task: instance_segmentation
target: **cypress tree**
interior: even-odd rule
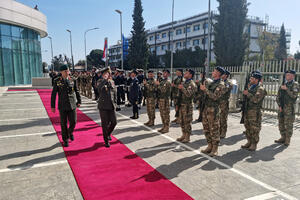
[[[246,34],[244,34],[244,28],[246,23],[246,19],[248,11],[248,5],[247,0],[217,0],[219,3],[219,8],[218,6],[219,13],[216,17],[216,23],[214,26],[214,34],[215,38],[214,43],[214,52],[216,56],[217,65],[226,66],[238,66],[243,64],[244,58],[246,48],[248,45]]]
[[[131,34],[132,34],[132,38],[129,45],[129,51],[128,55],[130,68],[134,69],[138,68],[142,68],[146,71],[147,67],[149,55],[148,47],[146,34],[144,26],[145,26],[145,23],[142,15],[143,11],[142,4],[141,0],[135,0],[134,7],[134,11],[132,16],[133,18],[133,24]]]
[[[287,53],[286,38],[286,34],[284,24],[281,26],[280,35],[280,36],[278,40],[278,44],[276,49],[275,52],[275,58],[278,60],[282,60],[287,59]]]

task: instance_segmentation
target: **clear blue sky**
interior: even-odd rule
[[[118,9],[123,10],[123,31],[125,35],[129,34],[132,27],[132,17],[134,0],[17,0],[17,1],[29,6],[33,7],[37,4],[40,11],[44,13],[47,17],[48,23],[48,33],[53,39],[54,55],[65,54],[70,57],[70,51],[69,34],[65,29],[71,29],[73,38],[73,51],[75,64],[80,59],[84,59],[84,30],[98,26],[101,30],[92,31],[87,34],[87,52],[93,49],[98,48],[103,49],[105,36],[109,38],[109,45],[115,44],[120,38],[120,32],[119,15],[113,10]],[[250,3],[248,15],[264,18],[266,14],[269,15],[269,25],[281,26],[283,22],[286,28],[292,30],[291,54],[299,50],[300,30],[299,22],[300,16],[299,7],[300,9],[300,0],[248,0]],[[146,29],[171,21],[171,8],[172,0],[142,0],[144,10],[143,15],[146,25]],[[208,0],[175,0],[175,20],[181,19],[190,16],[207,11]],[[43,60],[49,64],[51,59],[50,43],[47,37],[42,40],[42,51]],[[216,0],[212,0],[212,9],[217,10],[218,5]]]

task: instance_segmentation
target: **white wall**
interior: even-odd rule
[[[41,37],[46,37],[47,35],[47,19],[45,15],[38,11],[34,9],[17,2],[12,0],[0,0],[0,22],[4,22],[6,23],[24,27],[32,29],[40,33]]]

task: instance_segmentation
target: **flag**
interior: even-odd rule
[[[102,58],[106,60],[107,54],[107,38],[105,38],[105,41],[103,53],[103,57]]]

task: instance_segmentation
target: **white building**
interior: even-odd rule
[[[174,33],[172,30],[172,24],[171,22],[164,24],[158,26],[147,30],[148,43],[150,47],[150,51],[152,52],[156,51],[156,55],[160,57],[164,55],[167,50],[171,50],[172,36],[173,34],[173,42],[174,46],[173,50],[175,51],[178,49],[190,48],[194,49],[197,45],[202,49],[207,50],[208,46],[208,12],[200,14],[194,16],[183,19],[182,20],[174,21],[173,25]],[[258,17],[248,17],[244,32],[249,34],[249,49],[250,57],[261,53],[260,48],[258,44],[258,39],[261,31],[265,29],[275,34],[279,34],[280,28],[271,27],[267,25],[264,21]],[[121,43],[111,46],[109,50],[110,65],[117,66],[121,58]],[[213,45],[214,37],[212,29],[211,40],[211,60],[215,61],[214,49]],[[289,30],[286,31],[287,39],[287,45],[289,50],[291,34]],[[214,23],[215,22],[214,17],[212,17]]]

